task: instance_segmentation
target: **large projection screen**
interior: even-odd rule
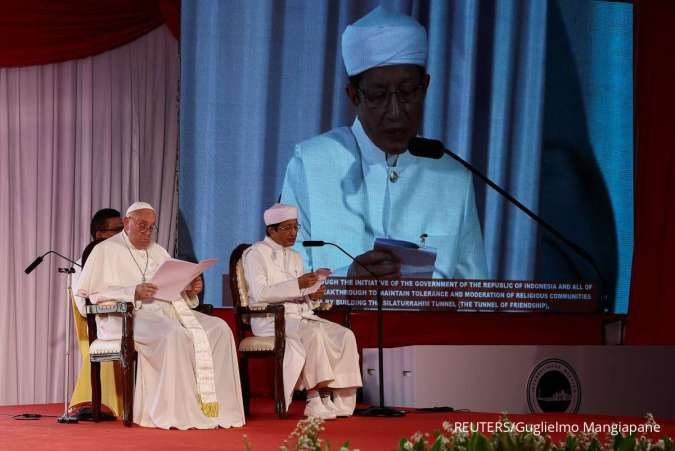
[[[415,17],[429,32],[429,54],[426,68],[431,77],[420,135],[443,142],[590,255],[598,269],[475,177],[472,184],[486,270],[459,273],[443,267],[384,287],[392,309],[427,309],[481,311],[594,311],[603,307],[615,313],[627,313],[633,246],[633,4],[613,1],[408,1],[400,2],[354,1],[186,2],[182,9],[179,256],[186,258],[220,258],[220,264],[206,274],[206,302],[221,306],[221,276],[236,245],[263,239],[262,211],[280,198],[291,199],[284,191],[284,179],[297,144],[335,128],[353,126],[355,112],[344,92],[347,81],[339,43],[343,29],[381,3]],[[391,224],[409,224],[405,227],[353,229],[335,204],[314,205],[300,239],[334,241],[355,256],[369,251],[378,238],[396,239],[431,248],[456,231],[432,226],[438,215],[450,215],[451,206],[442,195],[388,213]],[[373,292],[359,287],[370,282],[345,280],[350,262],[339,250],[327,247],[308,249],[298,246],[312,269],[328,266],[338,278],[329,283],[332,299],[372,308]],[[449,258],[439,250],[435,264]],[[322,178],[321,170],[303,175]],[[319,227],[317,216],[330,226]],[[451,190],[441,183],[439,193]],[[604,291],[608,301],[598,298]],[[510,300],[519,305],[500,304]]]

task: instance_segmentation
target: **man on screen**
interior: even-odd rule
[[[298,205],[303,228],[299,238],[335,242],[353,254],[378,277],[398,277],[404,263],[390,253],[372,248],[375,238],[391,238],[425,246],[437,255],[432,269],[435,278],[485,278],[487,273],[482,236],[475,203],[471,174],[452,159],[433,160],[415,157],[407,152],[408,143],[418,132],[430,77],[426,72],[427,42],[425,29],[411,17],[379,7],[347,28],[342,35],[342,54],[349,80],[345,91],[358,114],[351,127],[341,127],[298,144],[286,170],[281,202]],[[369,275],[332,248],[314,248],[310,251],[302,249],[311,268],[328,267],[340,270],[349,266],[349,274],[356,276]]]

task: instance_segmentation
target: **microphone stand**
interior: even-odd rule
[[[65,317],[66,321],[65,359],[64,378],[64,414],[56,419],[58,423],[67,424],[77,423],[79,419],[75,416],[71,416],[68,411],[69,391],[69,374],[70,358],[71,336],[71,321],[72,275],[75,271],[74,267],[62,267],[58,268],[58,273],[67,274],[66,305]],[[45,256],[51,253],[55,254],[64,259],[73,265],[82,266],[71,259],[64,256],[54,251],[49,251],[36,259],[25,271],[27,275],[40,264]]]
[[[340,246],[334,243],[320,241],[310,242],[304,242],[303,245],[309,247],[328,245],[334,246],[356,263],[373,277],[377,282],[376,292],[377,310],[377,336],[378,358],[379,400],[379,406],[371,406],[364,409],[355,409],[354,414],[358,416],[375,417],[401,417],[405,415],[405,412],[388,407],[384,405],[383,363],[383,349],[382,345],[383,337],[383,317],[380,278],[354,257]],[[304,243],[312,243],[312,245],[307,245]]]

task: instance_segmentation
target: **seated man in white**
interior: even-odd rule
[[[178,299],[167,302],[152,298],[159,287],[148,282],[164,261],[171,257],[166,250],[154,242],[153,235],[156,228],[156,213],[148,203],[136,202],[129,207],[123,220],[124,230],[99,244],[92,250],[79,279],[78,294],[96,303],[111,301],[134,302],[136,306],[134,330],[135,347],[138,352],[138,361],[134,399],[134,422],[142,426],[169,429],[236,427],[245,424],[235,343],[230,329],[223,320],[190,310],[198,305],[197,294],[204,288],[199,277],[192,282]],[[121,335],[121,320],[117,315],[97,316],[98,337],[102,339],[119,339]]]
[[[276,204],[264,212],[266,235],[265,239],[252,245],[242,256],[250,303],[284,303],[286,330],[286,344],[283,366],[286,407],[290,405],[294,388],[307,389],[308,399],[304,415],[326,419],[353,415],[356,399],[356,389],[362,385],[356,341],[352,331],[339,325],[314,315],[313,310],[317,306],[325,290],[324,286],[312,293],[311,287],[317,283],[318,277],[313,273],[304,273],[302,256],[291,248],[295,243],[300,225],[297,220],[298,212],[295,206]],[[273,317],[252,318],[251,325],[253,333],[258,336],[274,336],[274,326]]]

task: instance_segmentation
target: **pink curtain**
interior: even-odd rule
[[[0,69],[0,274],[0,404],[57,402],[63,400],[65,334],[66,280],[57,270],[64,262],[50,255],[30,276],[22,271],[36,256],[52,249],[76,260],[89,239],[89,220],[96,210],[106,207],[122,210],[135,200],[150,201],[160,213],[157,241],[171,250],[174,242],[177,194],[178,43],[166,27],[162,26],[129,44],[92,57],[55,64]],[[77,352],[73,337],[72,353],[74,357],[71,384],[77,373]]]

